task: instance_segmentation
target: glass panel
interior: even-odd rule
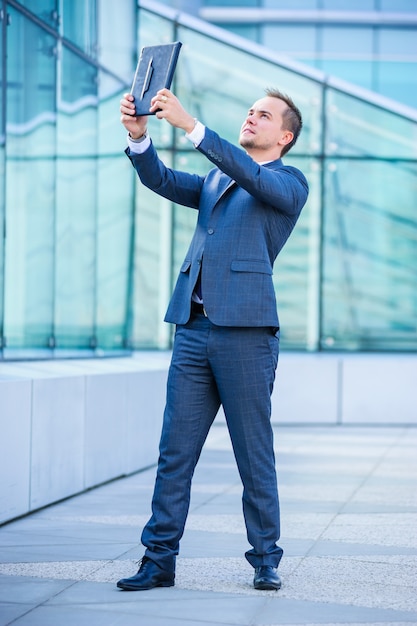
[[[298,57],[306,57],[315,58],[317,55],[317,29],[315,25],[308,26],[300,25],[295,26],[291,25],[282,25],[275,23],[269,24],[265,22],[262,26],[262,44],[273,50],[279,51],[280,54],[285,54]]]
[[[375,64],[376,80],[376,89],[384,95],[413,107],[417,107],[416,71],[417,45],[416,28],[380,28],[377,34],[377,41],[378,53],[381,60]]]
[[[416,5],[415,0],[379,0],[380,6],[380,10],[383,11],[394,12],[415,13],[416,9]]]
[[[281,328],[281,346],[285,349],[317,350],[319,346],[319,330],[320,326],[319,311],[320,279],[321,195],[321,168],[319,160],[310,160],[290,158],[290,153],[285,159],[286,163],[299,168],[306,176],[309,182],[310,190],[308,201],[302,212],[293,232],[276,260],[273,279],[276,290],[277,303]]]
[[[77,46],[87,54],[94,58],[97,56],[97,0],[76,0],[71,2],[65,1],[62,4],[61,29],[62,35]]]
[[[321,0],[321,4],[320,8],[331,11],[371,11],[377,8],[376,4],[376,0],[349,0],[348,4],[346,0]]]
[[[353,84],[371,90],[375,90],[375,64],[373,61],[359,60],[333,60],[326,58],[320,60],[320,63],[316,65],[328,75],[335,76]]]
[[[134,61],[136,54],[135,46],[136,38],[136,9],[135,2],[116,2],[113,0],[98,0],[99,47],[98,60],[106,69],[113,72],[117,75],[129,85],[132,83],[133,76],[136,63]]]
[[[381,62],[376,64],[376,85],[378,91],[386,96],[412,107],[417,108],[416,60],[403,62]]]
[[[177,78],[177,93],[188,109],[206,124],[225,138],[236,143],[241,125],[248,110],[255,100],[263,97],[265,87],[275,86],[290,95],[301,109],[304,119],[304,129],[291,154],[310,153],[319,149],[321,142],[320,112],[321,108],[321,87],[312,81],[269,62],[202,35],[179,28],[179,38],[184,44],[178,67]]]
[[[327,149],[329,155],[352,155],[393,158],[417,158],[417,124],[392,112],[383,109],[330,88],[328,92],[328,101],[326,109],[328,134]]]
[[[39,17],[43,21],[53,27],[57,29],[59,21],[57,8],[58,0],[36,0],[36,3],[32,0],[20,0],[20,4]]]
[[[279,9],[316,9],[320,7],[321,0],[280,0],[279,5]],[[262,6],[266,8],[270,8],[277,9],[277,0],[262,0]]]
[[[5,290],[5,334],[9,349],[26,347],[46,349],[49,345],[53,330],[54,227],[55,161],[55,88],[56,40],[9,7],[12,19],[8,28],[7,61],[8,80],[7,103],[7,115],[6,216],[7,224]]]
[[[354,27],[332,26],[323,26],[321,29],[321,53],[325,56],[331,54],[337,54],[338,58],[348,57],[349,58],[358,59],[361,55],[365,55],[368,60],[373,52],[373,28],[365,27],[358,28]],[[354,50],[352,50],[352,41],[354,41]]]
[[[408,55],[414,59],[409,58],[410,61],[414,60],[414,63],[417,55],[417,40],[415,28],[389,28],[391,29],[380,28],[378,31],[378,38],[379,54],[384,57],[386,55],[398,57],[400,55]],[[415,9],[417,8],[415,4]]]
[[[148,348],[154,347],[163,348],[168,348],[171,329],[163,320],[171,291],[171,235],[172,203],[149,190],[137,181],[135,243],[134,294],[133,305],[134,309],[133,332],[135,347]],[[170,154],[160,150],[160,156],[169,166],[170,160]]]
[[[96,69],[64,47],[62,51],[62,75],[58,114],[57,203],[56,230],[57,245],[56,268],[56,346],[62,349],[95,347],[96,267],[97,187],[97,90]]]
[[[339,160],[330,160],[326,170],[324,242],[323,345],[330,348],[357,350],[382,349],[402,349],[409,350],[417,348],[417,245],[417,220],[415,212],[415,199],[417,195],[417,167],[415,163]]]
[[[321,102],[321,87],[315,83],[266,61],[200,34],[180,27],[176,36],[184,43],[176,72],[176,91],[185,107],[231,142],[237,143],[240,127],[248,109],[256,99],[262,97],[267,86],[276,85],[291,95],[303,111],[305,126],[299,142],[286,161],[295,162],[297,153],[319,151],[321,146],[320,124]],[[138,190],[135,292],[135,345],[146,346],[156,338],[158,347],[164,346],[168,332],[157,322],[163,318],[173,286],[193,233],[197,217],[195,211],[175,205],[173,215],[173,254],[161,243],[168,240],[167,231],[171,205],[142,187],[139,182]],[[288,332],[287,345],[298,347],[307,344],[311,349],[318,344],[318,322],[317,283],[314,294],[310,284],[318,279],[318,265],[311,264],[310,274],[297,283],[300,288],[297,294],[292,283],[295,271],[291,264],[301,248],[310,262],[314,254],[311,250],[318,232],[317,222],[319,192],[315,192],[297,230],[299,238],[288,251],[287,265],[282,261],[285,271],[279,273],[278,279],[282,295],[283,319],[294,301],[303,303],[296,321],[292,316]],[[212,165],[196,151],[180,131],[177,135],[177,153],[175,157],[175,168],[205,174]],[[163,128],[169,134],[169,125],[151,118],[148,126],[155,144],[155,128]],[[317,179],[317,166],[300,160],[297,164],[311,170]],[[170,271],[168,283],[163,268],[163,257],[167,261]],[[149,23],[142,13],[141,22],[149,33]],[[159,287],[157,269],[160,262]],[[146,302],[146,310],[142,311],[142,302]],[[155,241],[161,242],[155,248]],[[169,261],[172,255],[172,267]]]
[[[226,25],[222,23],[218,24],[214,22],[212,23],[215,25],[223,28],[227,28],[227,30],[239,36],[258,43],[263,43],[261,36],[261,27],[258,25],[251,25],[229,24]]]
[[[219,0],[204,0],[203,4],[206,6],[211,6],[232,7],[236,6],[241,7],[258,7],[258,0],[223,0],[219,2]]]
[[[99,81],[100,91],[97,176],[98,198],[97,237],[97,344],[100,349],[123,349],[128,343],[129,302],[131,283],[134,203],[133,169],[121,148],[125,142],[125,131],[121,124],[117,124],[118,120],[117,113],[120,99],[124,90],[119,83],[102,74]]]

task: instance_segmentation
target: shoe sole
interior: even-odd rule
[[[150,590],[154,588],[161,587],[170,587],[175,585],[174,581],[167,581],[165,582],[157,583],[157,584],[149,586],[143,587],[121,584],[117,583],[117,587],[123,590],[129,591],[133,591]]]

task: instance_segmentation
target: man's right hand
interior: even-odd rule
[[[129,133],[132,139],[138,139],[145,134],[147,125],[147,116],[135,116],[135,112],[134,97],[130,94],[126,92],[120,102],[121,122]]]

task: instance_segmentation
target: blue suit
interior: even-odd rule
[[[205,176],[171,170],[160,161],[152,144],[142,155],[126,151],[143,184],[162,196],[175,202],[198,210],[197,226],[181,270],[164,320],[177,324],[172,359],[168,377],[166,405],[151,518],[141,533],[147,556],[167,569],[173,566],[188,513],[192,476],[210,427],[222,404],[243,486],[243,508],[248,540],[252,547],[245,556],[253,566],[266,565],[277,567],[283,552],[277,544],[280,535],[278,495],[271,423],[271,398],[279,352],[279,324],[272,275],[274,262],[294,227],[308,194],[308,185],[302,173],[294,167],[284,166],[280,159],[261,166],[241,149],[220,138],[215,132],[206,128],[204,138],[197,149],[216,166]],[[206,316],[191,313],[192,294],[200,274]]]

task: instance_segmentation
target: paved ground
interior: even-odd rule
[[[22,626],[190,626],[316,624],[385,624],[417,624],[417,429],[404,427],[276,427],[276,443],[282,511],[282,542],[285,553],[280,570],[284,587],[278,592],[255,591],[252,587],[252,571],[243,556],[247,546],[240,505],[241,489],[226,429],[222,423],[214,426],[196,472],[191,510],[177,565],[176,587],[142,592],[122,592],[115,587],[117,579],[134,574],[143,549],[137,544],[140,531],[148,516],[154,475],[154,469],[110,483],[0,528],[0,625],[15,624]]]

